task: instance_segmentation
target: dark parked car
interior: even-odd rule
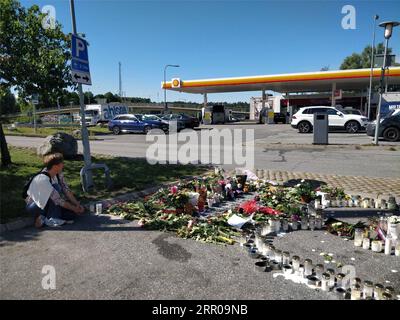
[[[142,121],[138,119],[133,115],[129,114],[120,115],[116,116],[113,120],[109,121],[108,126],[109,130],[113,132],[116,136],[122,132],[137,132],[146,133],[152,129],[158,128],[163,130],[166,124],[162,123],[152,124]]]
[[[383,138],[388,141],[394,142],[395,141],[400,141],[400,113],[393,114],[395,115],[384,117],[380,122],[378,136]],[[373,121],[367,125],[367,135],[371,136],[375,136],[376,121]]]
[[[162,119],[169,121],[174,120],[179,122],[183,122],[185,126],[185,128],[190,128],[192,129],[199,126],[200,124],[200,120],[195,117],[183,114],[170,114],[162,117]]]
[[[159,126],[164,132],[168,132],[169,128],[169,124],[167,121],[163,120],[155,115],[151,115],[135,114],[134,116],[139,120],[148,124],[151,125]]]

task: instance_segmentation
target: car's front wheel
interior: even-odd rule
[[[143,130],[143,131],[146,135],[150,130],[150,127],[149,126],[145,126]]]
[[[348,133],[357,133],[360,129],[360,124],[356,121],[350,121],[346,123],[345,128]]]
[[[112,129],[112,130],[115,135],[119,135],[121,132],[121,128],[118,126],[114,126]]]
[[[394,127],[389,127],[383,132],[383,136],[385,140],[392,142],[394,142],[400,140],[400,131],[398,128]]]
[[[298,125],[298,131],[301,133],[307,133],[311,132],[312,128],[312,126],[310,122],[306,121],[301,121]]]

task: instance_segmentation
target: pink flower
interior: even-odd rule
[[[178,191],[178,187],[177,186],[173,186],[170,188],[170,192],[173,194],[176,194]]]

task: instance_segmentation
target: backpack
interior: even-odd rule
[[[25,184],[23,188],[22,194],[22,198],[25,199],[29,196],[28,195],[27,192],[30,186],[30,185],[35,177],[41,174],[48,176],[50,183],[52,183],[51,178],[48,172],[44,171],[41,170],[41,171],[30,177],[30,178]],[[59,176],[57,173],[57,179],[59,183],[60,179],[59,181]]]

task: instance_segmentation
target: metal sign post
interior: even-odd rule
[[[84,100],[82,88],[82,81],[86,81],[85,83],[90,85],[91,83],[89,68],[87,45],[86,41],[77,36],[74,4],[74,0],[70,0],[71,15],[73,28],[72,45],[72,61],[71,66],[72,76],[72,80],[78,84],[81,118],[81,133],[83,148],[83,152],[85,167],[91,167],[91,160],[89,139],[88,132],[86,125],[85,114]],[[92,173],[90,170],[85,173],[85,181],[84,185],[86,186],[87,190],[93,187],[93,182]],[[83,79],[84,76],[87,79]],[[83,69],[86,71],[81,71]]]
[[[33,118],[34,132],[36,135],[37,131],[36,112],[36,105],[40,104],[39,103],[39,99],[38,94],[32,94],[31,100],[33,107]]]

